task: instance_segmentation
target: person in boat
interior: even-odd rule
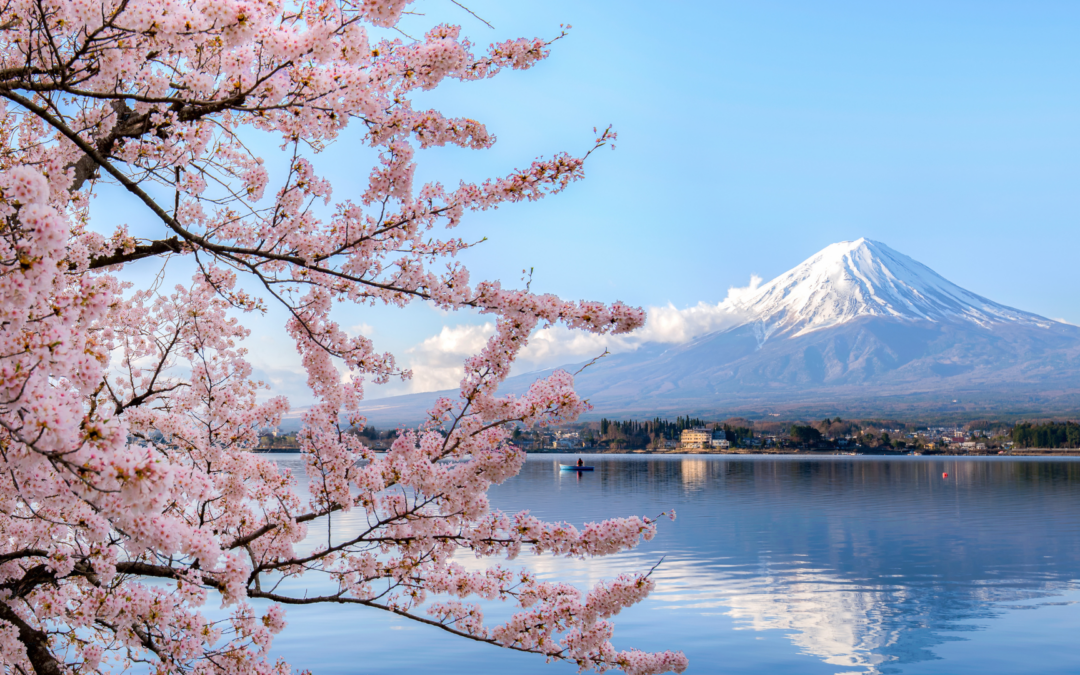
[[[580,467],[584,466],[584,464],[583,459],[579,457],[577,461],[577,466]]]

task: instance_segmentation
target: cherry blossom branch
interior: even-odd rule
[[[284,628],[284,611],[275,604],[258,616],[249,601],[280,596],[283,580],[321,574],[338,584],[338,593],[308,600],[358,604],[439,625],[459,635],[603,670],[613,666],[637,675],[685,668],[681,655],[614,652],[609,618],[651,590],[650,574],[602,582],[587,593],[491,565],[468,573],[452,557],[465,549],[484,559],[517,557],[524,545],[538,554],[590,557],[623,551],[654,535],[656,524],[647,518],[616,519],[577,527],[491,509],[486,490],[519,472],[524,455],[508,443],[508,424],[538,427],[573,419],[589,406],[573,391],[573,376],[560,370],[516,397],[496,393],[535,328],[555,323],[599,333],[625,333],[644,322],[640,310],[617,303],[575,302],[473,279],[455,256],[475,245],[449,234],[469,213],[553,195],[584,176],[584,161],[615,138],[607,128],[582,157],[557,154],[503,176],[454,188],[416,182],[419,149],[449,145],[480,150],[496,140],[480,122],[413,107],[413,95],[450,79],[473,81],[540,63],[555,40],[509,39],[477,54],[458,26],[437,25],[410,42],[368,35],[395,29],[408,0],[315,3],[300,13],[263,3],[120,0],[114,3],[52,3],[35,0],[0,28],[0,185],[0,499],[0,606],[25,622],[0,638],[12,672],[28,672],[52,658],[63,669],[144,668],[179,672],[210,669],[223,675],[278,672],[266,659],[274,635]],[[405,305],[420,299],[448,311],[471,308],[496,316],[496,335],[466,364],[458,401],[439,400],[423,428],[401,432],[387,452],[377,455],[339,422],[359,426],[364,383],[409,376],[364,336],[351,335],[335,321],[335,303]],[[288,309],[285,333],[297,347],[315,404],[303,417],[300,441],[311,498],[300,498],[293,475],[251,450],[289,409],[284,397],[265,398],[246,357],[244,315],[263,308],[263,297]],[[317,172],[313,159],[351,123],[378,157],[353,198],[332,202],[332,185]],[[99,234],[89,204],[99,180],[118,185],[152,212],[167,235],[139,241],[122,226]],[[254,132],[277,138],[289,162],[279,182],[246,141]],[[163,264],[148,288],[134,289],[114,274],[120,265],[156,256]],[[512,602],[520,609],[507,624],[488,630],[472,597]],[[165,267],[178,254],[192,256],[196,268],[190,284],[164,291]],[[229,619],[208,621],[201,612],[211,593],[229,608]],[[337,513],[360,510],[363,530],[345,532]],[[326,540],[301,555],[301,541]]]

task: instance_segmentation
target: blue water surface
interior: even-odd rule
[[[570,582],[582,588],[625,571],[646,570],[662,560],[654,575],[658,586],[651,598],[616,617],[616,647],[683,650],[692,662],[687,673],[851,674],[1080,673],[1080,462],[1060,459],[802,457],[583,455],[595,473],[560,472],[557,464],[574,462],[577,456],[532,455],[520,475],[491,491],[493,505],[507,511],[529,510],[539,517],[579,524],[616,516],[649,515],[676,508],[677,521],[662,520],[657,538],[628,553],[587,561],[525,555],[508,564],[529,567],[545,578]],[[379,611],[353,607],[308,606],[289,609],[289,627],[275,642],[274,652],[318,675],[386,674],[574,673],[574,667],[475,643]],[[508,608],[487,605],[491,620],[508,616]],[[278,458],[279,463],[304,474],[298,458]],[[309,538],[326,537],[316,521]],[[483,564],[465,556],[463,564]]]

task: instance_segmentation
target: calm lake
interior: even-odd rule
[[[615,618],[617,648],[682,649],[690,659],[689,673],[848,674],[1079,673],[1080,660],[1080,462],[1060,459],[799,457],[582,455],[597,471],[578,476],[557,469],[578,456],[533,455],[519,476],[491,491],[494,506],[576,524],[617,516],[654,515],[674,507],[678,520],[662,520],[657,538],[627,554],[585,562],[525,555],[510,564],[526,565],[542,575],[583,586],[624,571],[646,570],[662,559],[653,596]],[[289,628],[276,639],[274,651],[317,675],[379,673],[480,674],[574,673],[577,668],[473,643],[378,612],[332,607],[289,608]],[[304,476],[299,458],[277,456],[277,462]],[[509,615],[495,605],[487,615],[493,619]]]

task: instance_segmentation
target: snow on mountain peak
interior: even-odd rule
[[[912,320],[972,322],[984,326],[996,323],[1018,323],[1048,327],[1052,322],[1039,316],[998,304],[955,285],[924,265],[880,242],[862,238],[830,245],[794,268],[752,292],[725,301],[724,308],[745,318],[739,325],[753,324],[762,343],[774,334],[799,335],[870,316]]]

